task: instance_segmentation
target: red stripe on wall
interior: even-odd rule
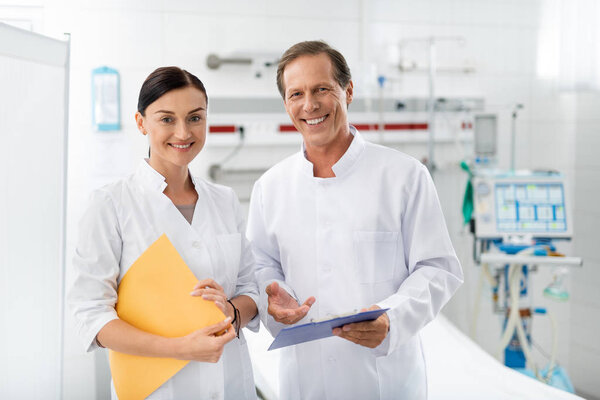
[[[386,123],[383,128],[385,130],[428,130],[428,123]],[[374,124],[365,123],[361,124],[351,124],[354,126],[360,131],[374,131],[379,129],[379,124]],[[279,125],[279,132],[285,133],[292,132],[297,132],[296,128],[292,125]]]
[[[209,133],[234,133],[237,131],[237,127],[233,125],[211,125],[209,128]]]
[[[395,124],[385,124],[384,127],[385,130],[427,130],[428,128],[428,124],[426,123],[399,123]]]
[[[295,127],[292,125],[279,125],[279,132],[286,133],[292,132],[296,132],[297,131]]]

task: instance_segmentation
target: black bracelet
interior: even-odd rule
[[[239,309],[235,308],[236,320],[237,320],[236,329],[236,336],[239,340],[239,334],[241,327],[241,320],[240,313]]]
[[[232,321],[231,322],[232,324],[236,322],[237,318],[237,309],[233,303],[232,303],[230,299],[227,299],[227,302],[233,307],[234,311],[234,317]]]
[[[232,321],[230,322],[233,324],[237,322],[235,326],[236,334],[237,338],[239,338],[239,334],[241,323],[241,319],[239,310],[236,307],[231,301],[230,299],[227,299],[227,303],[228,302],[232,305],[234,312],[234,317]]]

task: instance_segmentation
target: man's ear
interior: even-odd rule
[[[352,101],[353,99],[353,82],[351,81],[350,80],[345,90],[346,94],[346,102],[348,106]]]

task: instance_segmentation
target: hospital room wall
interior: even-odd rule
[[[592,128],[587,135],[580,122],[593,115],[592,110],[577,112],[577,96],[561,93],[555,85],[536,76],[537,37],[546,28],[540,16],[543,1],[485,0],[360,1],[356,0],[335,2],[305,1],[302,5],[272,0],[219,2],[213,1],[158,0],[104,1],[47,0],[37,2],[42,5],[44,32],[57,35],[66,31],[72,33],[69,185],[68,254],[72,254],[76,241],[77,223],[90,190],[131,172],[147,151],[147,143],[136,131],[133,119],[139,88],[146,75],[156,67],[163,65],[179,65],[195,73],[205,81],[210,97],[277,96],[273,71],[266,70],[262,79],[256,79],[248,68],[238,67],[213,71],[206,69],[205,60],[207,53],[225,54],[235,51],[280,51],[298,40],[324,38],[346,55],[355,75],[358,96],[377,93],[375,83],[363,78],[373,62],[387,59],[382,54],[401,38],[437,35],[461,35],[467,40],[464,47],[440,47],[440,62],[454,67],[468,57],[477,71],[471,75],[438,75],[437,86],[439,96],[483,96],[490,111],[498,113],[500,166],[507,167],[509,158],[510,108],[517,102],[526,105],[517,122],[517,164],[519,168],[548,167],[560,170],[571,176],[584,177],[586,172],[574,169],[575,139],[596,140]],[[435,177],[451,235],[464,266],[467,281],[446,309],[446,314],[463,330],[467,332],[478,272],[470,260],[470,236],[463,232],[459,212],[466,177],[456,165],[462,156],[453,145],[441,144],[436,148],[440,170]],[[104,354],[84,355],[75,336],[71,316],[67,314],[65,357],[65,398],[104,398],[107,393]],[[101,64],[119,69],[121,75],[122,131],[109,133],[94,132],[91,127],[90,71]],[[559,360],[570,369],[576,385],[580,382],[588,393],[600,393],[596,383],[585,377],[585,369],[578,359],[569,360],[570,344],[577,339],[582,352],[595,345],[567,329],[569,322],[578,322],[581,332],[589,332],[595,325],[584,314],[578,319],[570,303],[555,306],[561,330]],[[497,342],[500,327],[498,317],[490,315],[489,295],[482,302],[478,340],[491,353]],[[406,96],[426,96],[428,83],[424,74],[400,75],[387,94]],[[240,164],[270,154],[271,159],[294,152],[296,147],[281,146],[273,151],[263,148],[248,152],[239,159]],[[598,302],[590,283],[578,283],[579,275],[573,274],[572,288],[588,285],[586,297],[580,303],[597,314]],[[426,145],[399,143],[394,146],[418,158],[427,155]],[[202,156],[205,160],[218,159],[225,151],[209,146]],[[550,278],[549,272],[543,270],[536,279],[535,286],[540,293]],[[535,334],[544,348],[549,348],[550,336],[545,329]],[[200,161],[193,167],[196,173],[205,174],[206,161]],[[588,364],[597,366],[599,357],[592,354]],[[592,249],[587,242],[581,250]]]
[[[584,267],[575,273],[571,288],[572,297],[571,304],[571,371],[574,383],[582,393],[587,393],[589,398],[600,399],[600,383],[598,379],[600,368],[600,342],[597,337],[600,330],[600,297],[599,293],[600,275],[600,254],[598,250],[600,219],[600,209],[597,204],[600,197],[600,158],[597,153],[600,148],[600,94],[591,92],[579,94],[577,98],[577,122],[575,152],[575,210],[574,215],[575,231],[574,252],[584,259]]]

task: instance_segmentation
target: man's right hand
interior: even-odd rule
[[[268,296],[268,313],[278,322],[286,324],[294,324],[303,318],[308,312],[310,308],[315,302],[315,298],[311,296],[300,306],[296,300],[287,293],[284,289],[280,288],[277,282],[272,282],[265,290]]]

